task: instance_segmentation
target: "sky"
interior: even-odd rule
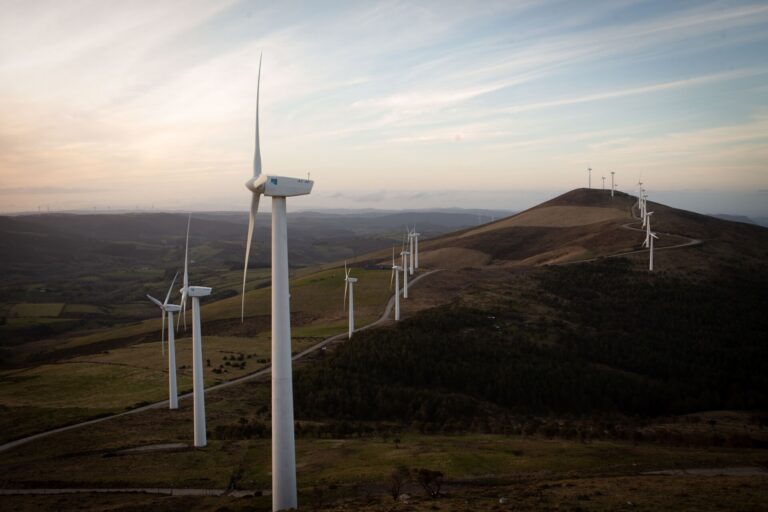
[[[642,179],[651,198],[705,213],[768,214],[768,1],[716,1],[552,0],[372,2],[214,1],[0,0],[0,212],[82,209],[247,210],[251,196],[243,184],[252,174],[255,101],[259,56],[263,54],[260,113],[262,158],[265,173],[314,179],[313,194],[289,200],[289,209],[479,207],[518,210],[573,188],[587,186],[589,166],[595,188],[614,170],[618,189],[633,192]]]

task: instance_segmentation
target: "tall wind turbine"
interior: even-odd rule
[[[614,197],[614,193],[616,186],[614,182],[614,178],[615,172],[613,171],[611,171],[611,197]]]
[[[390,289],[392,288],[393,280],[395,285],[395,321],[400,321],[400,289],[399,272],[402,268],[396,264],[395,257],[395,250],[393,246],[392,253],[392,268],[390,284]]]
[[[348,269],[345,260],[345,277],[344,300],[344,305],[346,308],[347,294],[349,295],[349,305],[348,316],[349,320],[348,327],[348,339],[351,339],[355,329],[354,312],[354,283],[356,283],[357,279],[350,276],[351,268]]]
[[[186,297],[192,297],[192,336],[193,368],[193,400],[194,422],[194,447],[205,447],[207,443],[204,388],[202,357],[202,338],[201,325],[200,298],[211,294],[212,288],[200,286],[190,286],[188,278],[188,254],[189,222],[188,224],[183,281],[183,287],[180,291],[185,304]]]
[[[592,170],[591,167],[588,167],[588,188],[591,189],[591,174]]]
[[[306,195],[312,191],[313,180],[262,174],[259,132],[259,97],[261,62],[260,58],[257,91],[253,177],[247,181],[246,186],[252,194],[245,258],[241,317],[244,317],[245,286],[254,225],[261,194],[272,198],[272,285],[271,289],[272,333],[271,349],[272,359],[272,457],[273,510],[297,508],[293,398],[292,382],[291,337],[286,208],[287,197]]]
[[[604,176],[602,176],[602,188],[603,192],[605,188],[605,181],[606,177]]]
[[[147,293],[147,297],[160,308],[162,317],[161,348],[164,356],[165,352],[165,339],[166,315],[168,322],[168,367],[169,405],[169,409],[177,409],[178,405],[176,367],[174,331],[173,324],[174,320],[173,315],[182,309],[179,305],[169,304],[170,296],[178,274],[177,271],[168,290],[165,300],[161,302]]]

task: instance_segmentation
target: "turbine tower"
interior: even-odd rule
[[[643,226],[644,228],[646,224],[648,219],[647,204],[647,194],[643,193],[642,198],[641,209],[643,220]],[[645,192],[645,190],[642,191]]]
[[[591,167],[588,167],[588,188],[591,189],[591,174],[592,170]]]
[[[395,321],[400,321],[400,289],[399,272],[402,268],[396,264],[395,259],[395,249],[393,246],[392,253],[392,268],[390,284],[390,289],[392,289],[392,285],[394,280],[395,288]]]
[[[603,192],[605,188],[605,181],[606,177],[604,176],[602,176],[602,188]]]
[[[211,287],[193,286],[188,285],[188,255],[189,227],[191,220],[191,214],[188,222],[183,281],[184,285],[180,291],[185,304],[186,297],[192,297],[192,329],[193,375],[193,400],[194,422],[194,447],[205,447],[207,443],[204,388],[202,357],[202,339],[200,309],[200,298],[211,294]]]
[[[259,132],[259,97],[261,62],[260,57],[257,91],[253,177],[247,181],[246,186],[252,194],[245,258],[241,315],[244,320],[245,288],[249,256],[255,221],[261,194],[272,198],[272,285],[271,289],[272,335],[271,347],[272,361],[272,504],[274,510],[297,508],[297,500],[292,376],[289,271],[287,243],[286,200],[290,197],[310,194],[313,186],[312,180],[262,174]]]
[[[417,270],[419,267],[419,248],[418,246],[420,233],[416,232],[415,224],[414,226],[412,235],[414,239],[414,266]]]
[[[614,197],[614,193],[615,189],[616,186],[614,182],[614,178],[615,172],[613,171],[611,171],[611,197]]]
[[[658,237],[655,232],[650,232],[649,235],[650,240],[649,255],[649,271],[653,271],[654,270],[653,266],[654,260],[653,261],[654,243],[654,239],[658,239]]]
[[[409,264],[409,272],[411,276],[414,274],[414,234],[415,230],[408,229],[408,241],[409,249],[408,251],[410,256],[408,266]]]
[[[649,247],[650,240],[651,236],[650,236],[652,231],[650,226],[651,222],[651,218],[649,217],[655,212],[647,212],[645,217],[646,219],[646,237],[643,243],[643,247]]]
[[[349,305],[348,316],[349,320],[348,331],[348,339],[351,339],[355,329],[354,312],[354,285],[357,281],[357,278],[350,277],[351,269],[348,269],[345,260],[345,277],[344,300],[344,305],[346,308],[347,297],[347,293],[349,293]]]
[[[178,402],[176,368],[175,345],[173,322],[174,322],[173,315],[181,310],[180,305],[169,304],[170,296],[178,274],[178,271],[172,281],[165,299],[162,303],[157,299],[148,294],[147,297],[160,308],[162,320],[161,341],[161,348],[164,356],[165,352],[165,339],[166,315],[168,322],[168,370],[169,402],[169,409],[178,409]]]
[[[402,259],[403,281],[403,298],[406,299],[408,298],[408,261],[409,251],[405,251],[405,245],[403,242],[403,247],[400,254]]]

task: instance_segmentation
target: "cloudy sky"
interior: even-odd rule
[[[381,208],[465,206],[519,209],[559,192],[586,185],[588,165],[593,168],[593,187],[613,170],[620,189],[631,190],[640,176],[655,197],[699,211],[768,214],[768,2],[583,0],[344,2],[0,0],[0,211],[89,208],[246,209],[250,196],[243,184],[251,175],[256,80],[260,52],[264,55],[261,97],[262,154],[266,173],[312,177],[316,183],[313,195],[291,201],[292,210],[322,207]]]

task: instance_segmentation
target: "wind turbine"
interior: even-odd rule
[[[405,251],[405,241],[404,239],[401,251],[402,264],[403,276],[403,298],[406,299],[408,298],[408,259],[409,251]]]
[[[651,221],[650,216],[655,212],[647,212],[645,217],[646,221],[646,237],[643,243],[643,247],[649,247],[649,244],[651,236],[651,226],[650,228]]]
[[[194,421],[194,447],[205,447],[207,443],[204,388],[202,357],[202,338],[201,325],[200,298],[210,295],[212,288],[199,286],[190,286],[188,278],[188,254],[189,222],[188,224],[183,281],[183,287],[181,291],[183,303],[186,304],[186,297],[192,297],[192,341],[193,363],[193,399]]]
[[[606,177],[604,176],[602,176],[602,188],[603,192],[605,188],[605,181]]]
[[[286,197],[306,195],[312,191],[313,180],[262,174],[259,132],[259,97],[261,62],[260,58],[257,91],[253,177],[245,183],[252,194],[244,267],[241,317],[244,318],[245,287],[249,256],[255,221],[261,194],[272,198],[272,285],[271,289],[272,333],[271,349],[272,361],[272,458],[273,510],[297,508],[294,423],[292,383],[292,366],[289,281],[289,272],[287,244]]]
[[[417,270],[419,267],[419,248],[418,246],[420,233],[416,232],[415,224],[414,226],[412,235],[414,239],[414,253],[413,257],[415,260],[414,265]]]
[[[173,315],[182,309],[179,305],[169,304],[170,296],[178,274],[177,272],[169,288],[165,299],[162,303],[157,299],[148,294],[147,297],[161,309],[162,324],[161,339],[161,348],[164,356],[165,354],[165,338],[166,316],[168,320],[168,361],[169,409],[177,409],[178,405],[176,367],[174,331],[173,326]]]
[[[357,281],[357,279],[350,276],[351,268],[348,269],[345,260],[345,277],[344,300],[344,305],[346,308],[347,296],[347,292],[349,292],[349,308],[348,315],[349,319],[348,332],[348,339],[351,339],[355,329],[354,312],[354,285]]]
[[[650,243],[649,246],[649,271],[654,271],[653,264],[654,241],[654,239],[658,239],[658,237],[656,233],[651,231],[649,234]]]
[[[408,265],[409,267],[409,272],[411,276],[414,274],[414,239],[415,227],[412,231],[409,227],[408,230],[408,239],[409,249],[408,251],[410,256]]]
[[[643,219],[643,226],[644,228],[646,224],[648,219],[647,204],[647,194],[643,193],[642,197],[641,210],[642,215]],[[642,191],[645,192],[645,190]]]
[[[399,272],[402,268],[396,264],[395,257],[395,250],[393,246],[392,253],[392,268],[390,284],[390,289],[392,288],[393,280],[395,285],[395,321],[400,321],[400,287]]]
[[[611,171],[611,197],[614,197],[614,193],[616,186],[614,182],[614,178],[615,172],[613,171]]]
[[[591,189],[591,174],[592,170],[591,167],[588,167],[588,188]]]

